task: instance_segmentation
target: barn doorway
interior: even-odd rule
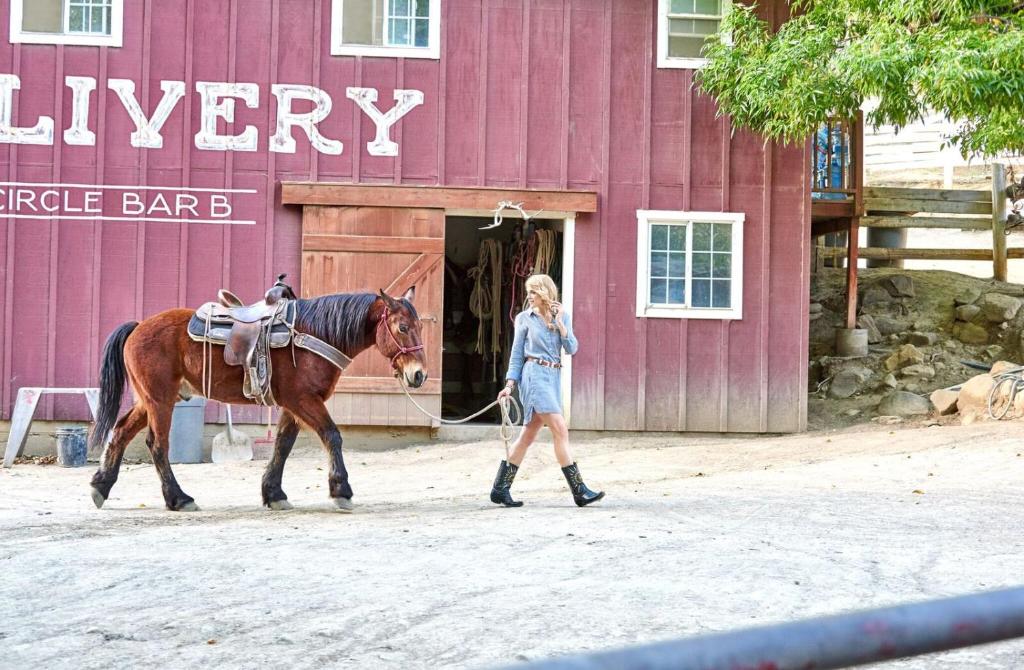
[[[463,419],[493,401],[503,385],[513,341],[513,318],[522,308],[525,298],[523,283],[528,275],[537,272],[549,274],[563,291],[562,301],[571,300],[571,285],[566,292],[565,276],[571,277],[571,267],[566,271],[566,232],[573,222],[560,219],[524,219],[507,217],[496,227],[492,217],[447,216],[445,222],[444,291],[442,350],[442,375],[441,402],[443,418],[449,420]],[[500,423],[500,413],[497,407],[475,419],[472,423]],[[494,284],[500,284],[496,302]]]

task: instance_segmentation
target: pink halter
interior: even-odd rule
[[[383,325],[398,350],[391,359],[391,365],[395,368],[395,362],[399,355],[411,353],[426,348],[422,344],[411,347],[403,347],[399,342],[390,328],[386,326],[387,319],[389,315],[389,309],[385,303],[383,314],[378,323],[378,329]]]

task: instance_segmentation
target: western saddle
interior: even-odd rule
[[[211,383],[212,345],[224,346],[224,361],[230,366],[242,366],[244,371],[243,395],[263,405],[276,404],[271,388],[272,371],[270,349],[291,346],[294,365],[294,346],[311,350],[343,370],[352,360],[328,344],[308,334],[294,331],[294,326],[297,310],[296,297],[291,287],[283,281],[287,276],[281,273],[273,286],[267,290],[262,301],[246,305],[231,291],[222,288],[218,293],[218,301],[205,303],[197,309],[189,324],[188,330],[190,338],[203,344],[203,395],[209,397]],[[206,363],[208,347],[211,355],[210,363]]]

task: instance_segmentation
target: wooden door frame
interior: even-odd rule
[[[505,200],[520,204],[525,211],[544,210],[544,219],[558,219],[563,222],[562,279],[562,301],[572,315],[574,298],[574,274],[575,226],[577,213],[592,213],[597,211],[598,195],[593,191],[529,189],[511,189],[484,187],[455,187],[355,184],[349,183],[301,182],[281,182],[282,204],[324,207],[338,206],[343,207],[359,206],[442,209],[446,219],[452,216],[491,217],[498,202]],[[564,414],[567,424],[571,426],[572,356],[565,361],[561,382]],[[514,210],[504,210],[503,218],[519,218],[519,213]]]

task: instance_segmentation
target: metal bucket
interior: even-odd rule
[[[65,426],[57,429],[55,435],[57,443],[57,462],[63,467],[79,467],[87,465],[87,429],[82,426]]]

